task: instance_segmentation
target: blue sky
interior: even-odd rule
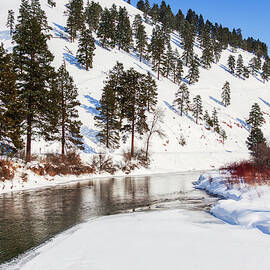
[[[212,22],[220,23],[224,26],[231,28],[241,28],[243,36],[246,37],[251,36],[264,42],[270,47],[270,15],[269,17],[270,9],[270,0],[256,0],[258,1],[250,0],[166,0],[165,2],[170,5],[174,13],[181,9],[185,15],[187,11],[190,8],[198,13],[203,15],[205,19],[208,19]],[[157,3],[161,4],[161,0],[149,0],[150,4]],[[134,3],[138,1],[133,0]]]

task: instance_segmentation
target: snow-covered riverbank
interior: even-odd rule
[[[269,253],[269,238],[256,230],[225,224],[214,217],[201,211],[172,210],[170,211],[162,211],[119,215],[100,218],[78,226],[62,234],[43,246],[32,251],[17,264],[8,265],[5,269],[37,270],[65,270],[84,269],[98,270],[102,269],[133,270],[142,270],[146,269],[161,270],[167,269],[174,270],[184,269],[193,270],[204,270],[224,269],[237,270],[241,269],[250,270],[258,269],[262,270],[269,269],[270,262]]]
[[[211,194],[225,198],[219,201],[211,210],[211,213],[215,216],[231,224],[240,225],[250,228],[257,228],[265,233],[270,234],[270,186],[249,186],[243,183],[236,185],[230,185],[226,180],[227,175],[219,172],[211,172],[201,176],[199,180],[196,183],[194,187],[205,190]]]
[[[154,153],[152,156],[152,160],[150,168],[146,169],[146,168],[137,169],[131,172],[128,176],[150,175],[164,173],[168,173],[190,171],[203,171],[217,169],[229,162],[240,161],[248,157],[248,152],[228,152],[224,151],[222,152],[188,152],[176,153],[172,152],[162,153]],[[123,171],[117,171],[113,176],[107,173],[82,175],[79,176],[71,175],[66,176],[60,175],[52,177],[48,176],[39,176],[30,170],[26,170],[22,163],[18,171],[13,180],[0,181],[0,194],[10,192],[53,186],[87,179],[112,177],[127,176]],[[92,159],[92,155],[86,155],[81,158],[86,162]],[[27,181],[23,181],[22,177],[23,174],[27,174]],[[113,156],[114,161],[122,158],[117,156]]]

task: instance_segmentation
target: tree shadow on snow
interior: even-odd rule
[[[222,103],[222,102],[211,96],[209,96],[210,99],[219,105],[220,105],[224,107],[226,106]]]
[[[64,53],[63,56],[64,54],[64,59],[69,63],[74,66],[75,66],[79,69],[82,70],[84,69],[78,61],[78,59],[76,57],[69,53]]]

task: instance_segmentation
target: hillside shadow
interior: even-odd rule
[[[263,99],[259,97],[259,98],[263,103],[269,107],[270,107],[270,103],[269,103]]]
[[[224,107],[226,106],[222,103],[222,102],[211,96],[209,96],[210,99],[219,105],[220,105]]]
[[[241,125],[241,126],[249,132],[250,132],[251,128],[251,126],[247,123],[245,123],[247,122],[239,118],[236,118],[236,119]]]
[[[64,58],[67,62],[81,70],[83,70],[84,69],[78,61],[78,59],[76,57],[69,53],[64,53],[63,56],[64,54]]]
[[[225,65],[221,64],[219,66],[224,70],[230,74],[235,77],[236,76],[232,73],[231,72]]]
[[[10,31],[8,30],[3,30],[5,31],[0,31],[0,40],[11,40]]]
[[[97,136],[99,132],[96,130],[91,129],[84,125],[81,128],[80,132],[83,136],[87,138],[92,142],[96,144],[100,143],[99,142],[98,138],[97,137]]]

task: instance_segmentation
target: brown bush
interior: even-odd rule
[[[99,173],[106,172],[113,175],[119,168],[120,167],[114,164],[113,165],[113,161],[111,157],[106,155],[107,154],[99,153],[99,154],[94,156],[92,162],[92,167],[96,169]]]
[[[13,162],[9,160],[0,160],[0,181],[11,180],[14,178],[16,168]]]
[[[57,175],[74,175],[91,174],[95,172],[92,166],[88,166],[83,163],[78,153],[72,152],[68,152],[63,158],[61,155],[55,154],[50,154],[48,155],[44,158],[40,160],[40,164],[38,165],[31,166],[30,169],[35,173],[41,176],[46,175],[52,176],[53,177]]]

